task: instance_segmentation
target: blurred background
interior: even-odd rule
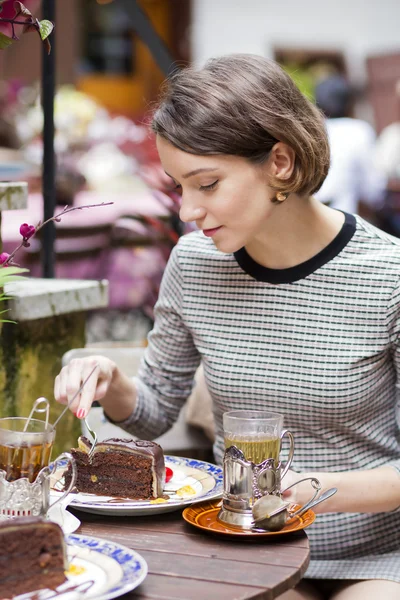
[[[209,57],[236,52],[256,53],[275,59],[286,69],[303,92],[325,112],[333,159],[329,178],[317,197],[335,207],[357,213],[395,236],[400,236],[400,4],[399,0],[361,1],[289,0],[280,3],[264,0],[56,0],[54,56],[56,61],[55,144],[57,160],[56,203],[59,207],[113,201],[113,207],[74,212],[57,225],[56,256],[56,277],[110,280],[110,309],[90,313],[87,331],[87,344],[143,342],[152,324],[153,309],[164,267],[174,243],[191,227],[183,227],[178,218],[179,201],[161,167],[145,120],[169,69],[193,62],[201,64]],[[10,252],[19,242],[19,225],[23,222],[34,224],[42,217],[41,175],[43,118],[40,100],[41,48],[35,35],[28,34],[0,53],[0,180],[29,180],[29,208],[21,211],[4,211],[2,217],[3,250]],[[19,262],[30,269],[32,276],[41,276],[40,237],[19,257]],[[25,0],[25,5],[40,17],[41,1]],[[139,19],[133,17],[139,13],[151,25],[152,35]],[[5,1],[3,15],[12,10],[13,2]]]

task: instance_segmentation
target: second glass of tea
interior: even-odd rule
[[[224,442],[226,449],[233,445],[243,452],[246,460],[259,464],[268,459],[273,458],[277,468],[279,464],[282,445],[282,441],[285,436],[289,437],[290,445],[288,457],[285,467],[282,473],[282,478],[289,468],[292,460],[294,449],[294,440],[292,434],[288,431],[283,429],[283,415],[272,412],[256,410],[234,410],[223,413],[223,420]]]

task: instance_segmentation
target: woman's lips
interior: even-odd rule
[[[222,228],[222,226],[218,226],[220,227],[209,229],[203,229],[203,234],[208,237],[211,237],[218,231]]]

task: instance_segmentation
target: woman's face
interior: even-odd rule
[[[197,226],[207,236],[212,238],[217,248],[226,253],[232,253],[249,244],[261,235],[265,228],[266,222],[276,206],[271,202],[274,192],[268,185],[267,180],[268,162],[262,166],[252,164],[242,157],[227,155],[200,156],[187,153],[177,148],[161,137],[157,135],[157,146],[161,162],[165,171],[173,180],[182,196],[180,218],[185,222],[195,221]]]

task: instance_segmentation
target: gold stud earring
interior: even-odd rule
[[[284,202],[287,198],[289,194],[287,193],[281,192],[277,192],[275,198],[278,202]]]

